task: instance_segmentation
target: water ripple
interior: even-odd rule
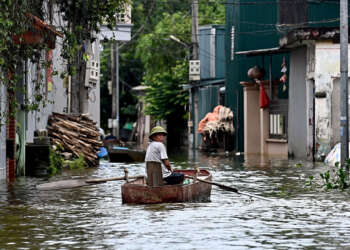
[[[203,156],[187,161],[180,159],[172,164],[180,168],[191,168],[196,165],[208,169],[212,172],[214,181],[238,188],[241,191],[270,198],[274,201],[267,201],[236,194],[213,186],[210,203],[187,203],[144,205],[127,205],[121,203],[121,182],[112,182],[75,189],[45,192],[36,190],[35,185],[49,181],[47,179],[29,178],[19,178],[14,185],[0,184],[0,249],[156,249],[284,249],[328,249],[349,248],[350,220],[349,196],[347,192],[322,192],[305,189],[304,185],[309,175],[317,175],[323,166],[315,166],[305,163],[300,167],[296,167],[296,162],[276,160],[262,165],[255,163],[251,165],[230,157]],[[126,166],[130,175],[144,174],[144,164],[103,163],[99,168],[86,171],[68,171],[50,180],[85,177],[102,178],[123,175]]]

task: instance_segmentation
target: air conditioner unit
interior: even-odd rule
[[[90,88],[96,87],[99,77],[99,62],[94,60],[89,60],[87,63],[86,72],[85,83],[85,87],[92,87]]]

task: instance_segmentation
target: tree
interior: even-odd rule
[[[187,117],[186,106],[188,102],[188,92],[183,90],[182,86],[188,83],[188,63],[190,52],[190,47],[182,45],[170,39],[170,35],[174,35],[185,44],[190,44],[191,38],[191,5],[187,2],[180,2],[176,12],[171,11],[170,6],[161,6],[161,12],[155,17],[156,23],[153,32],[146,34],[140,36],[136,49],[136,55],[141,61],[144,67],[144,72],[142,84],[148,86],[145,99],[146,99],[147,105],[144,111],[159,120],[163,119],[167,120],[169,135],[169,142],[175,142],[176,147],[180,142],[179,140],[186,125]],[[208,1],[202,1],[199,7],[199,25],[223,23],[225,16],[225,8],[223,4],[218,4]]]

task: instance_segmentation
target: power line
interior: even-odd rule
[[[338,22],[341,20],[338,18],[334,18],[332,19],[327,19],[316,21],[311,21],[292,24],[279,24],[265,23],[267,24],[244,21],[240,21],[236,22],[237,25],[237,23],[253,25],[262,26],[267,26],[279,28],[280,27],[293,27],[298,26],[298,28],[304,28],[301,26],[305,26],[309,24],[320,24],[325,23],[323,24],[330,23]],[[264,33],[269,33],[279,31],[276,29],[264,29],[266,30],[261,30],[241,31],[237,31],[236,34],[252,34],[252,35]],[[155,34],[156,35],[161,36],[159,35],[166,36],[174,35],[177,36],[190,36],[191,34],[190,32],[186,33],[171,33],[165,32],[163,33],[143,33],[143,35]],[[200,36],[209,36],[212,34],[198,33],[195,35]],[[119,30],[116,31],[122,33],[124,32],[129,33],[129,31]],[[216,36],[224,36],[227,34],[216,34]]]
[[[299,1],[287,0],[279,2],[277,0],[275,1],[236,1],[232,2],[226,1],[214,1],[216,2],[210,1],[205,1],[201,3],[204,4],[212,4],[216,5],[220,4],[227,5],[239,5],[237,6],[244,5],[264,5],[268,4],[272,5],[275,4],[277,5],[281,3],[289,3],[295,5],[297,4],[302,5],[306,3],[309,4],[335,4],[340,5],[339,0],[307,0],[306,2],[302,1]],[[156,3],[165,4],[178,3],[178,1],[172,1],[168,0],[166,1],[159,1]],[[183,5],[188,5],[190,4],[184,2]],[[195,4],[201,4],[199,1]]]

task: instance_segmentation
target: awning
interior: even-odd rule
[[[287,53],[291,50],[289,49],[277,47],[273,47],[275,48],[259,49],[257,50],[241,51],[234,53],[237,55],[258,56],[261,55],[267,55],[280,54]]]
[[[27,13],[28,18],[33,22],[33,27],[34,25],[35,29],[51,33],[51,34],[56,36],[63,37],[63,34],[57,31],[51,26],[43,21],[37,17],[29,13]]]
[[[208,86],[217,85],[221,85],[225,84],[225,79],[223,78],[219,79],[213,79],[205,80],[201,80],[199,85],[197,86],[201,87]]]
[[[200,84],[186,84],[182,85],[182,88],[185,90],[193,88],[203,87],[217,85],[225,85],[225,78],[222,78],[218,79],[212,79],[202,80],[198,83]]]

